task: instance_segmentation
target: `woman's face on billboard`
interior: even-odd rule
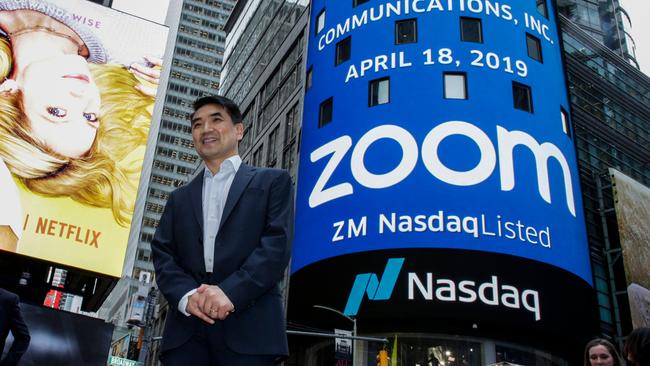
[[[83,57],[75,55],[61,55],[51,58],[35,61],[26,66],[22,73],[18,76],[17,81],[23,94],[23,109],[28,119],[34,135],[54,151],[64,156],[76,158],[86,154],[90,149],[95,139],[99,125],[98,113],[101,101],[99,90],[92,77],[86,61]]]

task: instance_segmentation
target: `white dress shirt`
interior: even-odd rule
[[[223,161],[219,168],[218,172],[214,174],[206,167],[204,171],[202,198],[203,224],[203,238],[204,260],[206,272],[213,272],[215,239],[218,233],[219,226],[222,218],[227,197],[236,173],[242,162],[240,155],[235,155]],[[191,315],[186,310],[188,300],[190,296],[196,292],[195,288],[184,295],[178,305],[179,311],[187,316]]]

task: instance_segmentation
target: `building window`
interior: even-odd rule
[[[368,2],[370,0],[353,0],[353,7],[356,7],[363,4]]]
[[[319,128],[322,127],[331,122],[333,113],[333,98],[331,97],[326,100],[320,104],[319,115]]]
[[[482,24],[481,19],[465,17],[460,17],[461,31],[461,40],[467,42],[483,43],[482,30]]]
[[[270,132],[267,147],[267,162],[266,167],[275,167],[277,163],[278,148],[279,143],[278,139],[279,131],[279,125],[275,125],[277,126]]]
[[[252,165],[257,167],[261,167],[262,165],[262,159],[263,149],[263,145],[261,145],[254,151],[253,156]]]
[[[238,149],[240,153],[240,155],[245,155],[243,154],[247,153],[251,143],[252,133],[248,128],[245,128],[243,136],[239,143],[239,145]]]
[[[413,43],[417,42],[417,19],[406,19],[408,20],[395,21],[395,44],[402,44]]]
[[[543,62],[542,56],[542,52],[540,39],[530,34],[526,33],[526,39],[528,56],[540,62]]]
[[[344,39],[338,42],[336,45],[335,65],[338,65],[350,59],[351,55],[351,36],[349,36]]]
[[[390,86],[389,88],[390,81],[389,77],[385,77],[380,79],[376,79],[369,82],[369,93],[368,106],[370,107],[382,104],[387,104],[390,100]]]
[[[548,11],[546,3],[546,0],[536,0],[537,9],[540,14],[546,18],[548,18]]]
[[[320,33],[325,27],[325,9],[324,9],[317,15],[316,20],[316,34]]]
[[[286,122],[284,142],[284,146],[288,145],[290,142],[294,141],[297,134],[298,128],[299,119],[298,112],[299,111],[298,107],[298,103],[295,103],[289,110],[286,114],[285,119],[286,117]]]
[[[512,83],[514,106],[515,108],[521,110],[533,113],[533,104],[531,90],[532,89],[528,86],[520,83],[514,82]]]
[[[312,84],[313,70],[313,66],[311,66],[307,71],[306,77],[305,80],[305,89],[307,90],[311,88]]]
[[[467,80],[466,73],[456,73],[456,72],[443,73],[444,87],[444,99],[468,99],[467,88]]]
[[[296,143],[295,141],[290,144],[284,148],[283,157],[282,168],[288,170],[293,180],[295,176],[295,171],[296,165],[295,161],[297,154],[295,150]]]
[[[568,114],[563,108],[560,108],[561,121],[562,125],[563,132],[568,136],[571,137],[571,132]]]

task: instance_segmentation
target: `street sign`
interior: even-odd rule
[[[109,366],[137,366],[137,362],[136,361],[118,357],[114,356],[109,356],[108,363]]]
[[[335,358],[338,362],[337,361],[337,365],[347,365],[351,364],[352,358],[352,340],[348,338],[353,335],[351,331],[338,329],[335,329],[335,334],[345,336],[346,338],[335,338]]]

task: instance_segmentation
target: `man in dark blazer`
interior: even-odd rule
[[[162,344],[162,361],[165,366],[183,365],[200,366],[273,365],[276,359],[288,355],[286,323],[279,285],[289,260],[293,217],[293,191],[290,176],[283,170],[252,167],[242,163],[238,153],[238,143],[243,135],[242,116],[236,104],[224,97],[211,96],[198,99],[194,104],[194,112],[191,116],[193,142],[196,150],[205,163],[205,170],[189,183],[173,192],[170,196],[151,245],[158,286],[170,304]]]
[[[18,295],[0,288],[0,366],[13,366],[17,365],[22,355],[26,352],[30,342],[30,337],[27,326],[23,319],[20,309]],[[10,331],[14,337],[14,341],[4,358],[1,358],[6,339]]]

